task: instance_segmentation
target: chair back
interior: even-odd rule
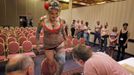
[[[29,41],[27,40],[23,42],[22,47],[23,51],[26,52],[30,52],[32,49],[32,43]]]
[[[19,52],[20,48],[19,47],[19,43],[15,41],[13,41],[9,43],[7,47],[7,49],[8,49],[10,54],[14,54]]]

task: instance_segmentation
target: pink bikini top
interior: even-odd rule
[[[63,25],[60,21],[60,26],[59,27],[55,29],[51,29],[46,26],[46,22],[44,20],[42,24],[42,25],[45,31],[47,31],[53,33],[58,33],[62,28]],[[61,20],[60,17],[59,20]]]

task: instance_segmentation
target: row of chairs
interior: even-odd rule
[[[70,36],[68,36],[66,41],[65,44],[65,48],[68,48],[66,49],[71,48],[72,48],[78,45],[79,44],[85,44],[85,39],[83,38],[77,39],[77,37],[73,38]],[[71,50],[66,50],[69,51]]]
[[[21,47],[17,41],[11,41],[8,45],[7,44],[5,48],[5,45],[2,43],[0,43],[0,54],[1,56],[5,56],[5,57],[9,58],[15,54],[20,53],[24,53],[25,55],[25,53],[30,56],[33,57],[35,57],[35,55],[33,51],[33,47],[31,41],[27,40],[25,40],[22,44],[22,45]]]
[[[0,33],[0,37],[2,37],[6,43],[8,37],[14,37],[18,40],[21,36],[25,36],[29,38],[31,36],[36,34],[36,29],[23,29],[19,28],[21,29],[13,29],[5,30],[7,29],[2,29]]]
[[[16,28],[10,28],[12,29],[5,28],[4,30],[4,28],[0,30],[0,60],[3,60],[9,58],[13,55],[17,54],[18,53],[23,53],[32,57],[35,57],[35,55],[33,51],[33,43],[36,44],[33,42],[37,41],[34,39],[36,39],[35,34],[34,32],[37,32],[33,30],[37,30],[34,28],[35,29],[29,28],[26,29],[22,28],[18,28],[14,29]],[[27,31],[28,34],[31,33],[31,35],[29,35],[29,39],[26,35],[25,37],[25,34],[23,30]],[[19,34],[22,34],[23,32],[24,36]]]
[[[10,27],[12,28],[8,30],[9,32],[8,34],[7,29],[9,28],[6,28],[8,27],[4,28],[2,32],[0,33],[0,37],[5,40],[1,40],[0,38],[0,42],[4,43],[3,42],[6,44],[4,45],[8,45],[9,42],[13,40],[15,40],[19,42],[20,44],[21,45],[23,41],[23,40],[30,39],[34,38],[33,37],[31,38],[31,36],[35,36],[36,32],[36,28],[31,27],[27,28],[29,27],[25,28],[21,27],[21,28],[16,27],[16,29],[12,27]],[[41,38],[43,35],[41,31],[41,33]],[[14,30],[12,31],[10,33],[10,30]],[[6,32],[7,32],[7,33],[6,34]],[[13,37],[14,37],[14,38],[13,39]],[[32,41],[32,43],[33,43],[33,42]]]
[[[32,42],[32,45],[36,45],[36,36],[34,35],[32,35],[28,38],[24,36],[19,37],[18,40],[14,37],[8,37],[6,43],[2,37],[0,37],[0,42],[4,44],[4,45],[8,45],[10,42],[14,41],[18,41],[20,46],[22,46],[22,43],[26,40],[28,40]],[[43,36],[40,36],[40,45],[44,44],[43,43]],[[35,46],[34,47],[35,49]]]

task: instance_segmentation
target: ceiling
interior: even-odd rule
[[[73,2],[83,3],[87,4],[91,4],[89,5],[94,4],[100,3],[98,4],[102,3],[115,2],[120,1],[124,1],[122,0],[73,0]]]
[[[113,2],[124,1],[126,0],[73,0],[73,8],[85,6],[95,5],[100,4],[108,3]],[[69,0],[58,0],[61,2],[62,8],[63,9],[68,9],[69,4]]]

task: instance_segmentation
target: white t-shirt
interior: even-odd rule
[[[84,30],[85,28],[84,29],[85,24],[80,24],[80,30]]]
[[[83,29],[86,31],[83,31],[90,34],[91,31],[89,27],[85,26],[83,26]]]
[[[95,29],[96,32],[100,32],[101,30],[101,25],[97,25],[96,24]]]
[[[76,22],[75,27],[76,30],[80,28],[80,23],[77,23]]]
[[[104,28],[104,26],[101,30],[101,36],[108,35],[109,31],[108,28]]]

